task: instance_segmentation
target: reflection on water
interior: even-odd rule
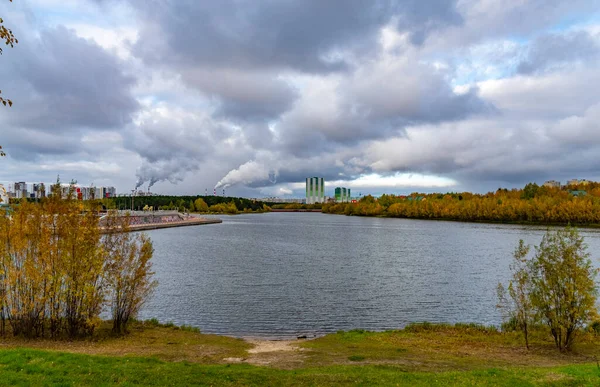
[[[497,282],[507,280],[512,252],[521,238],[531,244],[538,244],[546,228],[415,220],[349,217],[314,213],[272,213],[225,216],[222,224],[148,231],[154,243],[154,268],[159,285],[153,297],[141,313],[141,317],[197,326],[204,332],[243,336],[290,337],[300,334],[310,335],[357,328],[376,330],[394,329],[416,321],[447,322],[475,322],[485,324],[500,324],[500,315],[495,308]],[[600,251],[600,233],[596,230],[582,230],[594,259]]]

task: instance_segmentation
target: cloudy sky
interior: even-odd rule
[[[305,176],[323,176],[329,193],[337,185],[352,187],[355,193],[409,193],[415,191],[485,191],[554,179],[583,178],[600,181],[600,0],[204,0],[0,0],[0,16],[20,41],[13,49],[5,48],[0,60],[0,90],[15,102],[13,107],[0,109],[0,142],[8,156],[0,160],[0,182],[74,180],[82,184],[115,185],[120,193],[137,186],[164,194],[196,194],[226,187],[228,195],[257,196],[303,196]]]

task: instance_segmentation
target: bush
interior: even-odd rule
[[[521,240],[514,255],[513,278],[508,287],[510,298],[506,297],[503,286],[499,285],[500,304],[507,313],[509,324],[513,324],[524,331],[527,345],[527,334],[528,326],[538,323],[548,326],[557,347],[562,352],[571,348],[579,331],[597,316],[596,303],[597,289],[595,281],[598,270],[593,268],[583,239],[574,228],[568,227],[561,230],[547,232],[543,237],[540,245],[535,247],[535,257],[528,258],[529,247]]]
[[[593,322],[588,326],[589,331],[591,331],[595,335],[600,336],[600,321],[597,320]]]
[[[131,290],[136,294],[135,301],[129,303],[130,317],[134,316],[138,306],[146,299],[147,293],[142,292],[146,284],[152,283],[148,261],[152,255],[151,244],[145,236],[132,237],[128,232],[128,219],[110,213],[101,230],[98,217],[91,211],[84,211],[82,203],[74,199],[74,186],[70,187],[67,198],[63,199],[62,187],[58,183],[52,187],[53,196],[37,204],[24,202],[14,210],[10,216],[4,213],[0,214],[0,317],[11,324],[13,334],[31,337],[39,337],[49,334],[51,338],[64,334],[69,336],[92,335],[100,323],[99,314],[105,306],[112,306],[114,315],[115,305],[123,300],[117,296],[124,293],[117,288],[116,284]],[[141,253],[144,257],[146,264],[144,271],[136,263]],[[123,252],[134,252],[140,252],[121,257]],[[115,240],[120,241],[118,246],[113,244]],[[136,275],[129,275],[132,269]],[[3,322],[0,330],[4,331]]]
[[[518,330],[519,329],[519,325],[516,317],[512,315],[508,320],[503,322],[501,325],[501,330],[504,332],[513,332]]]

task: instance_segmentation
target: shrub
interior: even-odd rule
[[[598,270],[593,268],[583,239],[574,228],[568,227],[561,230],[547,232],[543,237],[540,245],[535,247],[535,257],[528,258],[529,247],[521,240],[514,255],[516,262],[511,268],[514,276],[508,287],[510,298],[506,297],[503,286],[499,285],[500,306],[507,311],[508,321],[514,320],[515,324],[524,332],[527,346],[527,336],[528,326],[540,322],[548,326],[553,337],[557,348],[561,351],[570,350],[579,331],[597,316],[596,305],[597,290],[595,280]]]
[[[63,191],[59,183],[52,187],[53,195],[38,204],[24,202],[16,208],[10,216],[5,213],[0,214],[0,316],[2,320],[0,330],[4,331],[4,320],[11,324],[13,334],[31,337],[39,337],[48,334],[53,338],[63,334],[73,337],[92,334],[101,321],[99,317],[103,307],[115,304],[111,295],[135,293],[128,317],[132,317],[148,295],[144,290],[147,283],[152,284],[148,261],[152,255],[151,244],[145,236],[133,237],[126,232],[128,220],[113,214],[109,215],[102,229],[94,212],[85,210],[81,203],[74,199],[74,186],[70,187],[66,199],[62,199]],[[131,270],[115,270],[118,260],[132,263]],[[124,293],[115,287],[119,282],[128,290]],[[146,266],[135,265],[143,255]]]
[[[588,327],[589,330],[596,335],[600,335],[600,321],[596,320],[597,321],[592,322]]]

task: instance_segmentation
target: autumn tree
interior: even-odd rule
[[[549,327],[557,348],[562,351],[569,350],[574,342],[577,332],[597,315],[596,305],[597,289],[595,281],[598,270],[593,268],[586,246],[583,239],[574,228],[568,227],[561,230],[547,232],[536,250],[536,254],[531,263],[531,303],[536,310],[540,319]]]
[[[208,212],[208,208],[209,208],[207,204],[202,198],[197,198],[194,203],[195,211],[200,212]]]
[[[128,222],[125,218],[110,214],[108,222],[114,232],[108,232],[104,238],[104,243],[108,257],[108,279],[110,291],[110,304],[113,321],[113,331],[120,334],[127,332],[127,326],[132,317],[135,317],[157,284],[152,278],[151,264],[150,260],[153,254],[153,248],[150,239],[144,234],[135,235],[128,232],[129,230]]]
[[[534,320],[535,314],[531,300],[531,261],[526,258],[531,248],[524,244],[524,240],[520,240],[518,246],[513,254],[514,261],[510,266],[512,274],[512,278],[509,282],[507,289],[501,284],[498,285],[498,294],[499,302],[498,307],[502,310],[505,319],[516,324],[516,327],[523,332],[526,348],[529,349],[529,330],[530,326]]]
[[[95,211],[86,210],[74,196],[73,185],[64,190],[58,181],[51,189],[52,195],[39,204],[23,201],[10,215],[0,213],[0,314],[3,322],[0,328],[3,333],[4,321],[9,321],[13,334],[34,337],[67,335],[71,337],[93,334],[100,321],[100,314],[104,307],[112,307],[113,315],[117,317],[116,326],[125,328],[130,317],[134,316],[147,298],[155,283],[152,279],[150,260],[152,256],[152,245],[147,237],[128,233],[128,219],[114,213],[99,221]]]

